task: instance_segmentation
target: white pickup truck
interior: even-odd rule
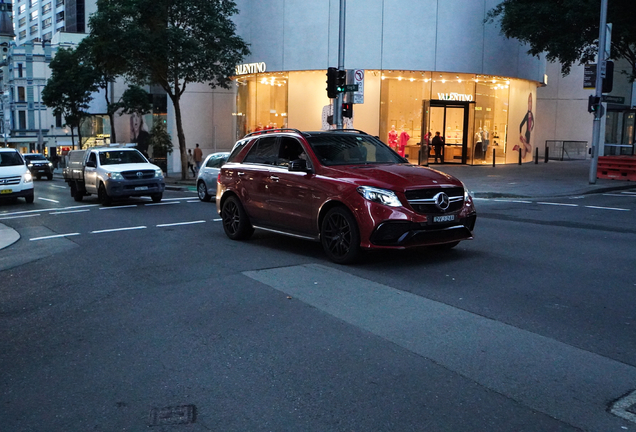
[[[150,196],[153,202],[161,201],[165,187],[165,180],[161,169],[157,166],[152,164],[137,150],[133,148],[110,147],[104,148],[91,148],[87,150],[76,150],[69,152],[68,166],[64,170],[63,175],[71,190],[71,196],[77,201],[82,201],[84,196],[95,194],[103,205],[109,205],[113,199],[135,196]]]

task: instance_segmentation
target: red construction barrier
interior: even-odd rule
[[[636,181],[636,156],[599,156],[597,167],[597,178],[602,179]]]

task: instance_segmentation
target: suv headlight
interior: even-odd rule
[[[24,183],[31,183],[33,179],[33,177],[31,173],[29,172],[27,172],[23,174],[22,178]]]
[[[163,177],[163,173],[161,169],[156,169],[155,172],[155,177],[159,177],[157,178]]]
[[[356,189],[364,198],[370,201],[375,202],[392,207],[398,207],[402,206],[402,204],[397,196],[394,192],[389,190],[365,186],[361,186]]]
[[[115,180],[122,180],[124,179],[121,173],[117,172],[110,172],[107,174],[108,178]]]

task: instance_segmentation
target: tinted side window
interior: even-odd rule
[[[206,167],[211,168],[220,168],[223,164],[225,161],[225,157],[223,156],[211,156],[206,165]]]
[[[245,158],[244,163],[266,164],[271,165],[275,165],[278,157],[278,150],[277,137],[262,137],[254,144]]]
[[[239,141],[236,143],[231,151],[230,155],[227,160],[229,162],[236,162],[238,156],[245,147],[245,146],[251,141],[246,139],[246,140]]]
[[[276,164],[280,166],[288,166],[291,161],[297,160],[302,158],[307,159],[303,148],[299,141],[293,138],[289,137],[281,137],[279,156]]]

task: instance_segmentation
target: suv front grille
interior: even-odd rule
[[[153,170],[132,170],[130,171],[124,171],[121,173],[124,178],[128,180],[150,179],[155,177],[155,171]],[[138,173],[142,173],[139,176]]]
[[[405,195],[410,205],[415,212],[423,214],[440,214],[452,212],[460,210],[464,204],[464,189],[461,187],[453,187],[451,188],[431,188],[406,191]],[[449,207],[445,210],[440,209],[435,203],[435,196],[442,191],[447,194],[449,198]]]
[[[11,177],[4,177],[0,178],[0,185],[15,185],[20,184],[21,178],[20,176],[15,176]]]

